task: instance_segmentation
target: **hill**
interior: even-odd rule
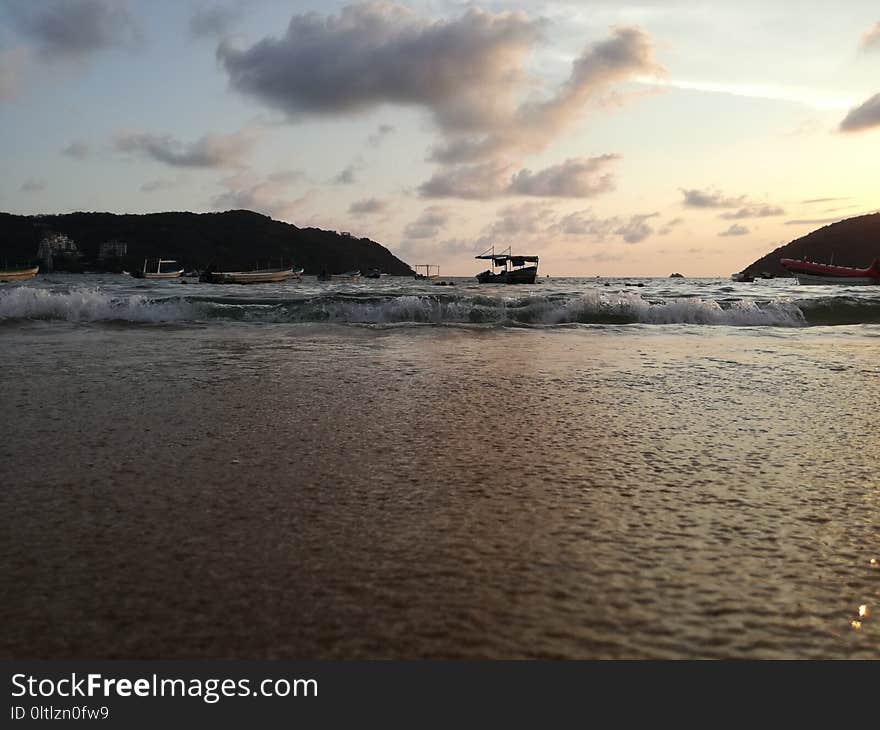
[[[806,259],[818,262],[857,267],[867,267],[875,258],[880,257],[880,212],[844,220],[823,227],[774,250],[746,267],[745,271],[758,277],[763,271],[779,276],[791,276],[779,263],[780,258]]]
[[[364,272],[374,267],[392,275],[413,275],[411,268],[380,244],[369,239],[315,228],[300,228],[245,209],[218,213],[164,212],[138,215],[86,212],[57,215],[24,216],[0,213],[0,265],[36,262],[40,241],[48,234],[64,234],[74,241],[79,252],[76,256],[57,256],[54,267],[68,271],[95,270],[115,271],[140,269],[145,258],[176,259],[187,270],[204,268],[212,264],[220,270],[237,270],[293,264],[304,267],[306,273],[337,272],[359,269]],[[125,255],[100,257],[102,245],[112,241],[124,243]]]

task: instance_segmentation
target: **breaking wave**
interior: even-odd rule
[[[696,297],[646,297],[634,292],[589,291],[578,294],[558,294],[509,297],[451,293],[433,294],[322,294],[310,297],[253,299],[229,297],[178,296],[157,298],[139,294],[113,295],[97,287],[58,291],[28,287],[15,287],[0,292],[0,320],[61,320],[75,322],[121,321],[143,323],[225,321],[277,323],[328,323],[381,325],[412,324],[458,324],[548,326],[574,324],[674,324],[795,327],[813,324],[850,324],[862,322],[880,322],[880,304],[842,298],[797,301],[783,298],[767,300],[737,299],[722,300]]]

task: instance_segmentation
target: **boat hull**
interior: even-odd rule
[[[274,283],[284,281],[294,277],[301,278],[292,270],[271,271],[233,272],[214,272],[206,273],[205,278],[209,283],[226,284],[247,284]]]
[[[16,270],[0,270],[0,282],[14,282],[28,280],[34,278],[39,271],[39,267],[32,267],[32,268]]]
[[[880,284],[880,279],[869,277],[854,277],[852,276],[840,277],[824,275],[814,275],[803,273],[796,273],[795,277],[801,285],[847,285],[851,286],[866,285],[875,285]]]
[[[178,278],[182,276],[184,272],[183,269],[177,271],[156,273],[158,272],[142,272],[138,278],[151,279],[169,279]]]
[[[489,270],[480,273],[475,276],[480,284],[534,284],[537,276],[537,266],[536,266],[495,273]]]
[[[783,259],[779,262],[789,273],[796,277],[801,284],[824,285],[834,284],[839,285],[871,285],[880,284],[880,260],[875,259],[868,268],[858,268],[832,265],[803,260]]]

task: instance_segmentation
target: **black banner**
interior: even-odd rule
[[[306,723],[393,722],[406,725],[484,719],[490,723],[565,724],[575,717],[590,725],[603,713],[612,713],[615,723],[684,718],[707,707],[729,719],[760,706],[762,713],[788,717],[809,710],[813,718],[833,704],[835,726],[848,714],[873,702],[879,665],[869,662],[555,662],[510,661],[462,662],[436,661],[276,662],[85,661],[81,662],[2,662],[7,700],[3,724],[12,728],[43,721],[92,722],[107,727],[249,726],[267,727]],[[837,689],[846,695],[843,703],[830,702]]]

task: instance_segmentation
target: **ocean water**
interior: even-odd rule
[[[9,529],[2,530],[2,657],[240,657],[879,658],[880,648],[880,486],[876,474],[880,389],[880,289],[798,286],[793,280],[547,279],[528,287],[481,286],[461,277],[452,287],[400,278],[343,282],[302,281],[247,287],[136,281],[122,276],[57,276],[0,286],[0,455],[5,466],[0,505]]]

